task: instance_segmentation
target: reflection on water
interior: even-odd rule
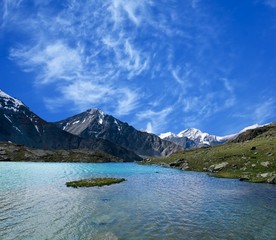
[[[0,163],[0,239],[8,240],[13,239],[81,239],[85,240],[92,239],[276,239],[276,185],[246,183],[235,180],[211,178],[202,173],[187,172],[155,166],[143,166],[132,163],[89,164],[85,163]],[[78,179],[98,176],[105,177],[125,177],[127,181],[114,185],[98,188],[83,188],[75,189],[66,187],[65,182]]]

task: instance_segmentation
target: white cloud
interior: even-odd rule
[[[60,41],[53,43],[49,43],[46,47],[38,45],[29,49],[28,48],[14,49],[11,50],[11,58],[19,61],[19,64],[27,71],[35,71],[39,68],[38,78],[41,84],[47,84],[56,81],[64,80],[69,81],[75,80],[81,73],[82,69],[83,70],[81,57],[77,49],[70,48],[64,43]]]
[[[7,24],[7,22],[11,21],[15,18],[14,14],[15,10],[19,7],[22,1],[23,0],[2,0],[2,3],[0,5],[0,12],[2,20],[0,26],[3,27]]]
[[[172,68],[171,73],[173,77],[173,78],[180,87],[179,90],[180,90],[182,95],[185,95],[187,92],[189,88],[193,87],[193,84],[191,80],[192,70],[188,65],[187,63],[184,67],[181,67],[177,66],[176,68]]]
[[[196,88],[194,93],[183,97],[182,101],[183,107],[183,111],[185,114],[184,118],[184,122],[189,126],[194,122],[197,126],[201,122],[203,122],[213,115],[226,110],[234,106],[236,102],[235,90],[230,81],[226,78],[222,78],[217,82],[217,86],[220,86],[217,91],[212,91],[208,90],[209,81],[205,82],[207,84],[200,88]]]
[[[276,8],[276,0],[265,0],[265,4],[273,8]]]
[[[150,132],[149,131],[157,133],[162,131],[162,129],[168,122],[167,121],[168,116],[173,110],[173,108],[171,107],[167,107],[163,109],[158,111],[151,110],[151,109],[141,112],[138,113],[137,116],[139,120],[149,120],[149,123],[148,121],[147,126],[146,131]]]
[[[112,114],[127,117],[149,131],[154,132],[162,131],[175,112],[180,125],[204,122],[209,118],[226,110],[230,110],[237,105],[236,93],[237,79],[232,79],[235,63],[231,62],[231,54],[227,52],[231,47],[231,38],[226,41],[227,24],[209,12],[205,2],[198,0],[176,1],[161,1],[143,0],[139,1],[119,0],[94,1],[86,0],[81,1],[69,0],[63,5],[56,6],[55,1],[40,0],[34,1],[35,7],[27,19],[23,16],[31,10],[25,1],[3,0],[2,18],[6,23],[11,22],[28,38],[17,39],[21,45],[13,46],[10,56],[24,71],[32,71],[36,77],[36,84],[55,89],[55,93],[44,96],[47,105],[51,110],[60,109],[66,106],[79,111],[92,107],[100,107]],[[256,107],[255,115],[260,117],[265,114],[265,109],[271,109],[271,103]],[[274,7],[274,0],[261,0]],[[139,113],[133,115],[134,110]]]
[[[153,127],[151,122],[149,122],[148,121],[147,126],[145,131],[149,133],[153,133]]]
[[[113,20],[116,25],[120,24],[124,20],[125,16],[134,24],[137,26],[139,26],[144,17],[144,11],[145,1],[143,0],[136,1],[122,0],[112,0],[111,4],[109,7],[109,9],[112,15]]]
[[[192,8],[196,9],[200,1],[201,0],[191,0],[191,4]]]
[[[276,110],[275,100],[271,98],[267,99],[262,101],[264,102],[259,103],[255,108],[254,115],[252,116],[255,120],[256,123],[267,123],[268,119],[272,117],[273,117],[274,114]]]
[[[109,99],[108,98],[114,94],[114,90],[111,86],[100,84],[93,83],[92,81],[77,81],[75,82],[62,88],[61,90],[66,99],[69,100],[73,101],[75,105],[84,106],[94,105],[98,103],[99,102],[104,102]]]
[[[116,111],[117,114],[121,116],[123,115],[127,115],[128,114],[136,108],[139,101],[139,99],[138,94],[134,91],[129,90],[131,89],[126,88],[124,89],[120,89],[117,91],[118,97],[118,105]]]
[[[111,1],[104,4],[87,2],[85,3],[86,7],[76,1],[70,1],[70,4],[55,16],[48,16],[47,11],[38,13],[35,17],[30,17],[27,21],[21,19],[22,26],[28,26],[26,30],[37,29],[41,29],[42,31],[29,32],[33,36],[36,44],[19,46],[10,50],[10,57],[20,65],[24,71],[33,71],[36,75],[36,84],[41,85],[41,84],[53,86],[60,95],[55,98],[50,99],[46,97],[45,101],[49,109],[59,108],[70,102],[73,106],[71,107],[81,110],[85,108],[109,102],[108,109],[112,109],[117,115],[124,115],[128,114],[138,106],[139,95],[136,85],[132,86],[126,83],[126,79],[131,79],[138,76],[148,68],[148,56],[138,46],[134,44],[133,37],[127,36],[123,28],[115,25],[117,24],[111,21],[109,13],[110,8],[118,8],[118,14],[124,11],[130,19],[137,25],[142,13],[139,9],[144,8],[144,2]],[[112,30],[109,25],[110,23],[115,26]],[[82,12],[81,16],[77,16],[79,11]],[[46,29],[47,34],[43,34]]]
[[[149,57],[144,53],[132,44],[130,39],[126,38],[120,38],[116,40],[112,37],[109,35],[103,37],[102,42],[110,49],[114,52],[116,61],[116,65],[120,67],[122,71],[127,72],[128,76],[128,79],[132,79],[134,76],[138,76],[144,71],[148,68],[148,62]]]

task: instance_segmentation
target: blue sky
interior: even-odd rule
[[[126,0],[84,0],[80,1],[74,0],[55,1],[47,0],[2,0],[0,4],[0,88],[9,94],[20,99],[36,113],[48,121],[57,121],[89,109],[96,107],[132,125],[138,129],[156,133],[171,131],[177,133],[189,127],[195,127],[212,134],[222,135],[234,133],[249,125],[266,123],[276,121],[276,0]]]

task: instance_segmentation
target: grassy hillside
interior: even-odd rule
[[[276,183],[276,124],[275,122],[267,126],[253,130],[249,130],[244,133],[235,140],[219,146],[200,148],[199,149],[183,150],[175,153],[165,158],[153,158],[145,160],[146,163],[155,164],[163,164],[168,166],[187,170],[208,172],[212,175],[217,177],[234,178],[238,178],[242,180],[254,182],[263,182]]]

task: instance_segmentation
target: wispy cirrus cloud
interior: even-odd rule
[[[144,20],[145,16],[145,4],[150,2],[148,1],[142,0],[138,1],[118,0],[113,0],[109,6],[109,9],[112,15],[112,18],[116,26],[122,24],[122,20],[123,22],[125,18],[128,18],[131,22],[137,26],[139,26],[140,25],[142,20]]]
[[[224,101],[223,97],[214,97],[215,93],[204,94],[209,91],[207,82],[205,86],[202,82],[204,72],[195,67],[198,61],[202,66],[205,61],[202,55],[206,48],[211,48],[214,35],[214,28],[200,24],[196,25],[196,35],[188,29],[193,25],[192,21],[203,22],[208,15],[190,11],[198,6],[199,1],[189,0],[180,3],[175,2],[155,4],[151,1],[139,1],[111,0],[104,3],[85,1],[81,3],[69,0],[66,5],[54,14],[45,10],[45,4],[37,8],[37,14],[30,17],[27,21],[20,19],[35,43],[31,45],[27,44],[22,47],[12,48],[10,56],[26,71],[33,71],[37,74],[36,84],[50,85],[54,84],[60,95],[53,100],[46,97],[47,106],[51,109],[70,103],[79,110],[90,106],[99,104],[105,106],[112,103],[108,110],[119,115],[126,115],[137,108],[143,106],[140,112],[146,113],[153,129],[158,130],[173,107],[182,108],[185,114],[195,114],[199,118],[206,117],[218,111],[217,101]],[[160,102],[158,107],[166,110],[157,111],[149,104],[141,104],[141,97],[145,88],[148,88],[152,95],[159,94],[161,88],[171,91],[174,104]],[[174,63],[178,54],[173,42],[167,43],[166,37],[177,39],[176,46],[187,46],[187,53],[194,52],[194,63],[190,63],[189,56],[183,58],[182,63]],[[143,41],[139,40],[144,31],[152,31],[150,38],[152,42]],[[150,73],[151,77],[147,76],[148,81],[141,82],[138,78]],[[179,15],[176,10],[180,5],[186,12]],[[152,14],[152,9],[159,8],[157,16]],[[168,58],[163,54],[164,50],[169,50]],[[147,117],[139,114],[139,119],[143,121]],[[224,87],[225,92],[230,93],[229,89]],[[153,87],[158,80],[158,88]],[[173,80],[177,85],[169,84]],[[20,2],[12,7],[18,7]],[[162,5],[166,6],[165,11]]]
[[[265,0],[265,4],[273,8],[276,8],[276,0]]]
[[[0,27],[4,27],[5,26],[7,22],[13,21],[15,17],[14,16],[14,11],[19,7],[22,0],[3,0],[1,4],[0,5],[0,9],[1,23]]]
[[[28,48],[24,47],[19,49],[12,49],[10,55],[12,59],[18,61],[19,63],[25,71],[35,71],[39,70],[38,79],[38,84],[48,84],[54,82],[63,80],[67,81],[71,81],[75,80],[82,74],[83,70],[83,65],[79,49],[74,49],[70,47],[65,43],[58,41],[53,43],[49,43],[45,46],[37,45],[32,48]]]
[[[11,59],[17,61],[24,71],[34,71],[37,75],[36,84],[57,84],[57,90],[60,94],[54,101],[46,98],[47,106],[51,109],[72,102],[75,108],[81,110],[85,107],[112,102],[112,106],[108,110],[120,115],[127,114],[136,108],[138,99],[137,86],[126,85],[123,81],[117,81],[120,77],[125,80],[133,78],[140,75],[148,67],[148,60],[146,54],[136,47],[132,40],[118,24],[119,19],[110,20],[110,10],[114,18],[115,10],[117,15],[122,15],[124,11],[132,22],[138,25],[138,18],[135,13],[146,3],[129,3],[122,1],[110,1],[104,4],[97,3],[91,4],[88,0],[86,3],[87,8],[83,9],[81,4],[75,1],[68,1],[67,7],[63,9],[55,16],[48,15],[47,11],[43,11],[39,12],[38,17],[30,18],[27,23],[22,18],[22,25],[26,24],[30,25],[32,29],[39,27],[45,30],[34,32],[29,32],[36,42],[34,45],[25,45],[21,47],[13,48],[10,53]],[[79,19],[77,16],[80,10],[82,14]],[[97,15],[101,16],[101,20],[94,17]],[[46,28],[48,31],[48,35],[44,35]],[[114,28],[109,28],[111,23]],[[123,19],[120,18],[121,26]],[[89,97],[83,98],[84,94]]]
[[[266,123],[267,119],[270,119],[275,114],[276,110],[276,104],[275,99],[271,98],[267,98],[269,99],[263,99],[263,101],[262,102],[257,104],[255,108],[253,117],[255,121],[255,122],[260,123]]]
[[[173,108],[172,107],[168,107],[161,110],[155,110],[157,111],[152,110],[148,110],[141,112],[137,113],[137,116],[139,120],[147,121],[147,126],[145,130],[150,133],[156,133],[160,132],[166,123],[167,123],[168,119],[167,119],[169,114],[173,111]]]
[[[214,116],[218,116],[226,111],[232,112],[241,111],[238,104],[242,97],[237,96],[240,91],[241,82],[250,83],[250,78],[239,77],[239,66],[235,61],[244,58],[238,51],[245,48],[236,45],[229,31],[232,27],[227,28],[227,18],[215,16],[216,11],[212,11],[212,3],[199,0],[166,0],[154,1],[150,0],[132,1],[127,0],[85,1],[66,0],[62,2],[56,1],[19,1],[4,0],[1,6],[2,29],[8,32],[12,29],[19,30],[23,37],[18,38],[18,42],[10,47],[10,59],[17,63],[23,71],[32,72],[35,78],[36,87],[56,89],[50,94],[45,92],[43,97],[48,108],[59,112],[68,106],[75,112],[94,107],[98,107],[131,123],[135,123],[137,128],[142,128],[157,133],[178,125],[179,129],[202,125]],[[271,110],[271,104],[266,107],[256,107],[255,116],[269,116],[261,113]],[[274,0],[266,0],[267,5],[274,6]]]

